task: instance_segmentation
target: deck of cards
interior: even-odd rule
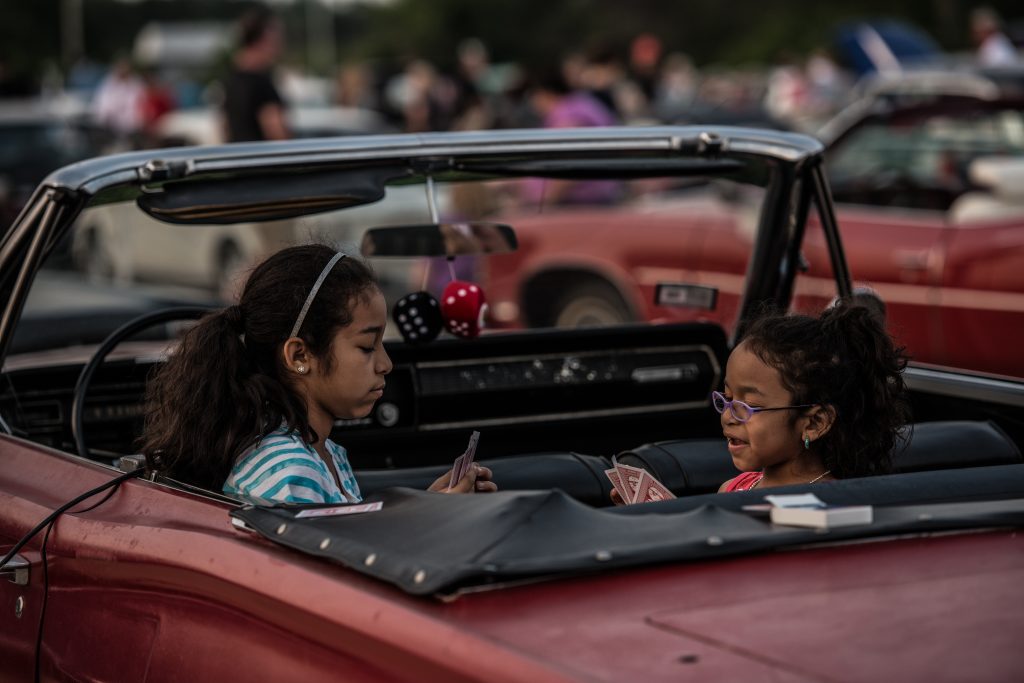
[[[448,487],[449,490],[457,485],[469,470],[474,461],[478,442],[480,435],[479,431],[473,431],[470,438],[466,451],[454,460],[451,477]]]
[[[612,460],[614,467],[604,471],[625,504],[647,503],[677,498],[673,493],[645,469],[635,467],[619,463],[613,456]]]

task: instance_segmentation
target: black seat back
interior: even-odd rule
[[[1024,496],[1024,463],[989,467],[976,467],[876,476],[729,493],[689,496],[667,501],[615,508],[614,512],[620,514],[656,514],[660,512],[678,513],[710,504],[729,510],[741,511],[744,505],[763,504],[765,494],[785,494],[812,493],[829,505],[919,505],[960,502],[1015,499]]]
[[[893,454],[893,472],[898,473],[1024,463],[1020,450],[1004,431],[991,421],[942,421],[914,424],[910,443]],[[716,492],[720,484],[740,473],[732,463],[724,438],[667,441],[648,444],[617,455],[619,462],[647,469],[677,495],[696,495]]]
[[[991,421],[939,421],[913,424],[912,437],[906,449],[893,453],[893,468],[895,472],[913,472],[931,470],[1011,464],[1024,462],[1020,449],[1000,427]]]
[[[602,457],[566,452],[521,455],[480,461],[493,471],[494,480],[501,490],[526,490],[559,488],[577,500],[595,506],[602,506],[610,503],[611,484],[603,472],[612,465]],[[375,491],[395,486],[425,489],[450,468],[446,465],[425,467],[385,470],[360,470],[356,473],[360,488],[364,496]]]

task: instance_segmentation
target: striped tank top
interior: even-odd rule
[[[225,494],[245,499],[255,504],[298,503],[348,503],[362,501],[358,485],[344,448],[328,439],[325,444],[342,485],[341,490],[323,460],[296,432],[284,426],[266,436],[255,446],[237,459],[222,489]]]

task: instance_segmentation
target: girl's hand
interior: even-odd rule
[[[610,498],[614,505],[618,506],[622,506],[626,504],[620,495],[618,490],[613,488],[610,494]]]
[[[437,479],[428,489],[428,491],[444,493],[455,493],[492,492],[497,491],[497,486],[492,480],[492,471],[488,468],[474,463],[460,481],[449,490],[448,485],[452,474],[450,470]]]

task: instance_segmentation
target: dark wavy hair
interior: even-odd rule
[[[318,438],[309,425],[306,407],[283,368],[282,348],[315,281],[336,252],[324,245],[303,245],[280,250],[255,268],[247,281],[238,304],[207,315],[185,333],[179,345],[165,364],[157,369],[147,385],[145,423],[140,445],[151,471],[163,473],[185,483],[219,491],[237,457],[284,422],[312,442]],[[337,262],[317,293],[298,333],[312,354],[330,367],[332,341],[337,330],[352,323],[352,308],[358,297],[368,297],[378,286],[374,275],[366,264],[348,256]]]
[[[829,431],[813,444],[827,469],[838,479],[889,473],[893,451],[905,444],[907,435],[903,428],[909,420],[909,407],[902,373],[907,361],[902,347],[896,347],[876,312],[857,304],[842,300],[816,318],[803,315],[767,315],[754,321],[742,340],[755,355],[779,372],[783,385],[793,394],[793,404],[829,404],[837,415]]]

